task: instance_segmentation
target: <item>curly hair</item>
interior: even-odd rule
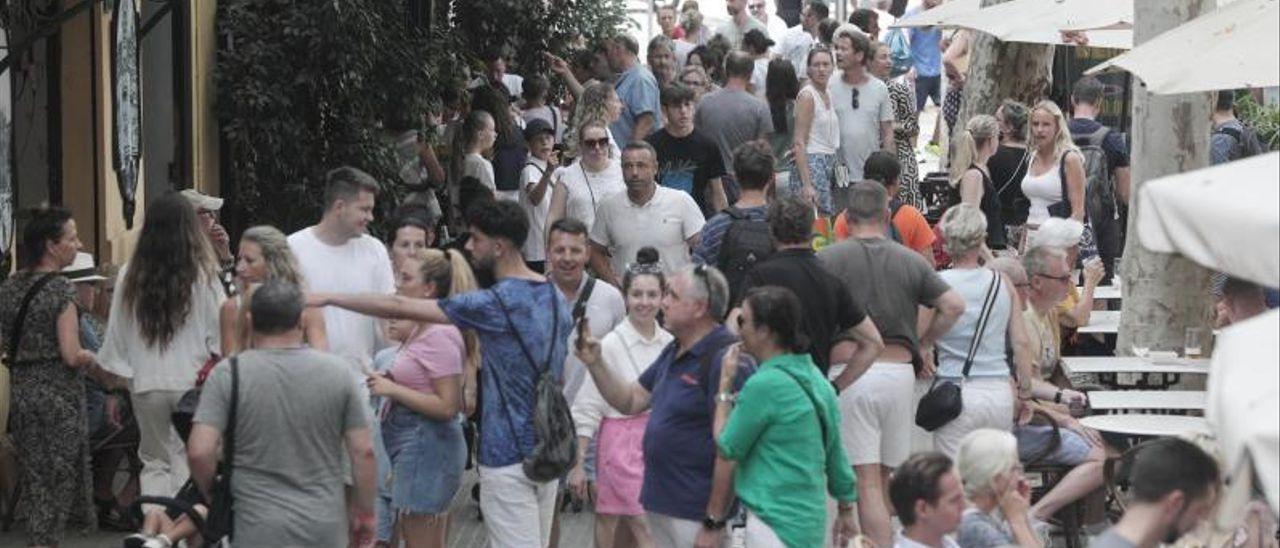
[[[616,92],[610,84],[603,82],[594,82],[585,86],[572,117],[573,123],[569,124],[562,142],[564,143],[571,157],[575,157],[582,154],[577,145],[581,129],[590,121],[599,121],[606,125],[612,122],[609,116],[609,100]]]
[[[136,248],[128,265],[123,284],[122,305],[133,313],[144,340],[149,346],[166,349],[177,331],[182,328],[191,312],[195,285],[217,279],[217,263],[212,247],[202,230],[195,210],[188,200],[176,192],[170,192],[148,205]]]
[[[972,204],[958,204],[948,209],[939,223],[940,230],[944,239],[944,246],[948,254],[955,257],[978,248],[985,242],[987,225],[987,221],[982,211]]]

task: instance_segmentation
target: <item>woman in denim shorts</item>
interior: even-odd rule
[[[466,454],[460,414],[464,362],[479,358],[473,338],[448,325],[420,323],[414,325],[388,371],[371,375],[368,382],[372,395],[386,397],[387,403],[381,411],[382,438],[391,463],[390,477],[381,479],[390,485],[392,510],[395,516],[395,534],[390,545],[399,547],[398,538],[410,547],[444,547],[447,536],[448,508],[461,483]],[[422,257],[403,259],[396,274],[398,294],[414,298],[437,298],[476,288],[475,279],[463,256],[457,251],[426,250]]]

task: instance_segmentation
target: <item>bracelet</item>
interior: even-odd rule
[[[718,392],[715,398],[718,403],[728,403],[732,404],[736,403],[736,394],[731,392]]]

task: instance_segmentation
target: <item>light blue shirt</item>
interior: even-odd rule
[[[621,116],[610,125],[610,130],[623,147],[633,140],[632,135],[638,117],[644,114],[651,114],[655,120],[651,130],[655,131],[663,127],[660,112],[660,94],[656,79],[648,69],[637,63],[632,68],[621,74],[615,86],[616,92],[623,106]],[[647,136],[640,136],[640,140]]]
[[[942,52],[940,46],[942,33],[940,27],[912,27],[909,32],[909,40],[913,63],[918,76],[929,77],[940,76]],[[907,17],[924,10],[917,8],[907,12]]]
[[[952,269],[939,272],[941,278],[965,299],[965,310],[950,331],[936,342],[936,347],[939,365],[938,376],[946,378],[958,378],[962,376],[963,365],[975,333],[986,295],[994,274],[991,269]],[[1008,286],[1001,281],[997,291],[996,299],[976,352],[969,377],[1010,377],[1006,353],[1007,332],[1012,305]]]

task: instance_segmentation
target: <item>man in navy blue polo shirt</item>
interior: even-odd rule
[[[697,265],[684,268],[669,279],[662,305],[667,327],[676,338],[634,383],[620,383],[601,358],[598,341],[588,335],[580,337],[577,351],[607,403],[626,415],[651,411],[643,442],[645,469],[641,497],[655,545],[662,547],[688,547],[701,537],[706,545],[721,545],[726,539],[723,532],[728,512],[729,489],[712,492],[713,477],[731,477],[730,463],[717,460],[712,431],[716,398],[732,396],[717,394],[721,360],[727,347],[737,340],[720,322],[728,308],[729,290],[725,277],[713,267]],[[736,388],[755,370],[751,363],[740,365]]]

